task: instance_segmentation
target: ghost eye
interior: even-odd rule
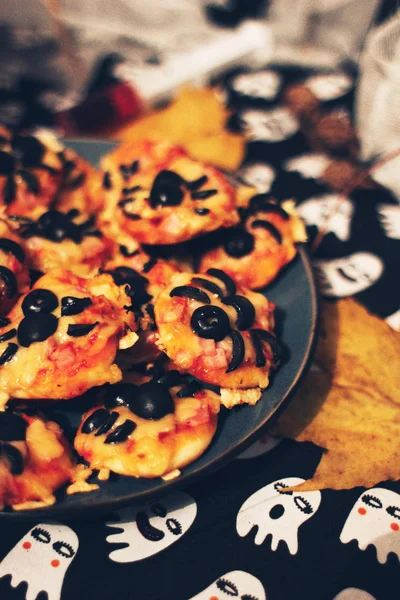
[[[390,506],[386,508],[387,513],[392,516],[400,520],[400,508],[399,508],[395,506]]]
[[[303,513],[307,514],[311,514],[313,513],[313,509],[311,505],[305,498],[300,496],[296,496],[295,498],[294,496],[294,502],[298,509],[302,511]]]
[[[72,558],[74,556],[75,552],[72,547],[72,546],[68,544],[63,542],[58,541],[53,544],[53,546],[54,550],[59,554],[64,557],[68,558]]]
[[[225,579],[222,578],[217,581],[216,586],[217,584],[218,589],[230,596],[236,597],[239,595],[237,587],[231,582]]]
[[[361,498],[364,503],[374,508],[382,508],[382,503],[377,497],[367,494]]]
[[[167,527],[172,534],[175,535],[179,535],[182,533],[182,529],[181,525],[176,519],[170,518],[169,517],[166,522]]]
[[[31,535],[33,538],[40,542],[45,543],[50,543],[51,539],[50,533],[42,528],[37,527],[32,530]]]
[[[151,506],[151,509],[156,516],[162,517],[166,517],[167,513],[167,510],[160,504],[155,504]]]
[[[274,488],[277,492],[281,494],[286,494],[291,495],[294,493],[291,491],[285,491],[285,488],[287,488],[290,486],[282,482],[278,482],[274,484]]]

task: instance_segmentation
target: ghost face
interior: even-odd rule
[[[239,459],[248,459],[257,457],[267,453],[277,446],[280,443],[281,439],[267,434],[265,434],[245,451],[236,458]]]
[[[256,98],[267,100],[272,100],[276,97],[281,86],[281,77],[273,71],[267,70],[251,73],[243,73],[238,75],[233,79],[231,84],[233,89],[240,94]]]
[[[376,600],[373,596],[367,592],[358,588],[347,588],[338,593],[333,600]]]
[[[196,516],[197,506],[194,500],[189,494],[182,492],[176,492],[160,500],[147,505],[125,509],[118,511],[119,521],[106,523],[107,526],[123,530],[107,536],[107,541],[112,544],[127,544],[125,548],[113,550],[108,557],[115,562],[122,563],[139,561],[155,554],[171,545],[183,536],[191,526]]]
[[[299,128],[298,122],[288,109],[280,107],[269,110],[244,110],[240,117],[242,126],[245,132],[251,140],[258,141],[264,141],[272,143],[282,141],[290,138],[296,134]]]
[[[316,179],[320,178],[325,171],[328,165],[331,161],[327,155],[320,153],[306,153],[287,160],[284,164],[284,168],[288,171],[300,173],[303,177]]]
[[[253,527],[257,527],[254,543],[261,546],[268,534],[272,534],[271,550],[276,551],[280,541],[284,541],[292,555],[296,554],[298,550],[298,528],[318,511],[321,499],[320,491],[306,492],[284,491],[288,488],[303,483],[305,479],[290,477],[273,482],[262,488],[249,497],[240,509],[237,518],[236,528],[239,535],[243,537],[250,533]]]
[[[261,163],[253,163],[242,168],[239,173],[240,178],[247,184],[256,188],[261,193],[265,193],[269,192],[276,175],[275,170],[270,165]]]
[[[394,553],[400,561],[400,495],[395,492],[381,488],[373,488],[362,493],[352,509],[344,525],[340,538],[341,543],[348,543],[353,540],[357,541],[360,550],[364,550],[370,545],[375,546],[378,560],[382,565],[386,562],[390,553]]]
[[[298,205],[297,210],[301,217],[307,225],[314,225],[320,228],[326,226],[328,231],[336,235],[336,237],[342,241],[347,241],[350,237],[351,222],[354,211],[354,204],[348,199],[335,194],[316,196],[311,198]]]
[[[35,600],[40,592],[46,592],[49,600],[60,600],[63,582],[66,572],[76,554],[79,544],[78,538],[74,531],[64,525],[41,523],[31,529],[6,556],[0,566],[0,577],[11,575],[10,585],[15,588],[23,581],[27,582],[26,600]]]
[[[358,293],[370,287],[379,279],[383,272],[384,266],[380,258],[370,253],[364,252],[358,252],[346,257],[330,260],[318,260],[314,261],[314,265],[321,288],[324,295],[330,297],[347,297]]]
[[[400,206],[385,204],[380,204],[377,208],[378,215],[381,225],[384,230],[387,237],[398,240],[400,239]]]
[[[259,580],[249,573],[242,571],[233,571],[224,575],[214,582],[206,589],[189,600],[230,600],[235,597],[238,600],[266,600],[266,594],[263,586]]]
[[[319,100],[323,102],[325,101],[334,100],[341,97],[349,91],[352,86],[352,79],[344,73],[333,73],[331,74],[323,74],[310,77],[306,80],[305,84]]]

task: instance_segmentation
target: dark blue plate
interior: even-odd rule
[[[111,510],[127,503],[142,502],[176,488],[183,488],[192,481],[212,472],[226,464],[255,440],[261,433],[267,424],[278,412],[293,394],[311,361],[316,341],[318,314],[317,294],[310,262],[305,249],[300,247],[297,258],[282,272],[277,280],[266,289],[266,296],[277,304],[276,317],[278,338],[284,349],[284,358],[269,387],[264,393],[262,398],[254,407],[242,406],[222,411],[216,436],[207,451],[195,462],[182,470],[180,477],[170,481],[159,479],[138,479],[118,476],[100,484],[100,490],[70,496],[60,493],[57,504],[49,508],[17,513],[10,512],[1,514],[13,518],[44,516],[54,518],[61,516],[79,516],[87,512]],[[113,147],[114,143],[88,140],[79,140],[66,143],[84,158],[96,165],[101,156]],[[78,423],[79,413],[73,401],[55,405],[48,414],[67,427]]]

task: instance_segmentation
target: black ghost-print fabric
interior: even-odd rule
[[[311,600],[390,600],[398,580],[400,542],[389,541],[388,546],[392,551],[383,563],[379,561],[373,544],[362,550],[356,540],[364,534],[359,528],[354,530],[355,539],[347,543],[341,541],[341,533],[355,504],[364,490],[360,488],[338,492],[328,491],[289,495],[283,487],[295,478],[306,479],[312,475],[322,455],[322,450],[312,444],[281,440],[271,449],[261,454],[260,442],[256,443],[254,457],[234,460],[223,470],[190,486],[181,494],[189,504],[174,514],[184,530],[167,546],[160,550],[163,541],[156,540],[149,556],[137,561],[140,534],[134,533],[125,562],[117,562],[115,551],[127,545],[113,541],[113,536],[127,526],[123,523],[120,529],[110,527],[109,523],[118,521],[118,512],[96,518],[86,516],[84,520],[63,520],[64,535],[77,536],[77,552],[60,575],[57,567],[47,566],[58,554],[49,550],[26,561],[24,543],[28,532],[33,529],[52,531],[54,526],[39,518],[34,522],[15,519],[3,520],[0,544],[0,598],[7,600],[31,598],[35,580],[34,571],[39,568],[43,574],[39,600],[65,600],[103,599],[142,600],[229,600],[233,597],[249,600],[291,600],[294,596]],[[171,518],[167,499],[159,499],[143,508],[150,515],[154,515],[159,531],[167,531],[167,521]],[[371,491],[370,495],[378,497],[390,490],[391,498],[385,503],[400,506],[400,484],[380,484],[378,492]],[[243,506],[275,481],[282,493],[268,496],[245,511],[240,511]],[[2,566],[15,547],[17,551],[12,568],[3,573]],[[363,590],[365,595],[344,595],[348,587]],[[192,522],[185,517],[188,505],[195,515]],[[366,520],[365,529],[377,527],[375,521],[371,524]],[[390,516],[386,521],[393,526],[397,518]],[[368,511],[378,510],[365,505]]]
[[[391,319],[400,309],[400,203],[388,190],[377,185],[372,189],[355,188],[344,203],[333,199],[338,194],[321,179],[322,173],[313,176],[287,166],[288,160],[312,153],[324,153],[328,161],[335,157],[320,142],[316,143],[313,131],[318,125],[318,118],[331,112],[343,110],[349,115],[353,115],[355,73],[347,67],[339,72],[339,87],[343,84],[344,92],[336,97],[338,88],[331,72],[269,65],[256,71],[245,68],[236,68],[226,74],[218,82],[227,106],[233,111],[227,122],[227,129],[243,132],[247,139],[245,159],[238,173],[244,182],[255,185],[260,192],[268,192],[279,201],[294,198],[307,225],[310,246],[321,283],[322,294],[332,298],[354,296],[371,312],[385,319],[394,327],[400,327],[400,319]],[[308,85],[311,81],[310,88],[321,94],[314,116],[305,123],[299,117],[292,114],[285,104],[285,93],[291,85]],[[278,83],[276,96],[267,100],[260,97],[266,73],[270,73],[271,82],[276,75]],[[345,147],[339,151],[349,162],[353,151],[349,146],[347,159]],[[317,236],[320,243],[316,249],[314,244]],[[350,164],[358,164],[353,156]],[[346,82],[354,82],[348,88]],[[252,89],[256,96],[251,97]]]

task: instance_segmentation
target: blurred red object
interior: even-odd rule
[[[144,102],[130,84],[123,82],[119,82],[112,85],[98,93],[88,96],[82,103],[62,112],[56,113],[55,118],[56,125],[61,129],[64,135],[71,136],[85,134],[93,134],[106,131],[120,126],[128,121],[132,120],[143,112],[144,106]]]

